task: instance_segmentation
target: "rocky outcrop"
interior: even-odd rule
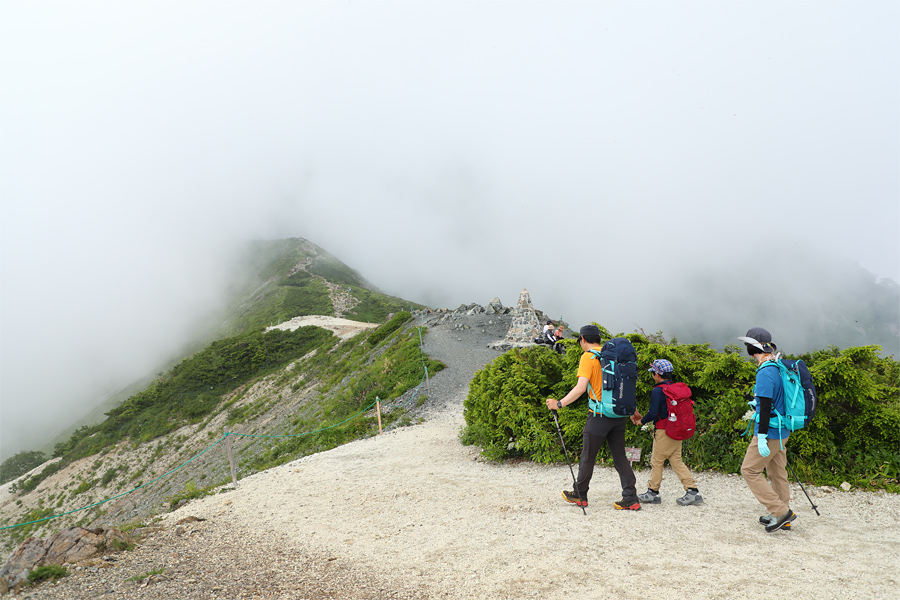
[[[487,306],[484,307],[487,314],[508,314],[510,309],[503,307],[503,306],[498,297],[494,297]]]
[[[70,527],[45,540],[32,537],[24,541],[0,570],[0,594],[12,591],[17,592],[29,583],[28,576],[35,567],[50,565],[60,565],[79,562],[100,555],[122,549],[134,544],[134,538],[116,529],[86,529],[79,527]]]
[[[414,315],[421,318],[423,324],[433,327],[443,327],[463,331],[471,327],[469,317],[488,317],[494,320],[485,322],[487,326],[483,333],[501,323],[506,324],[505,335],[500,331],[502,338],[490,341],[487,346],[494,349],[503,351],[515,347],[524,347],[534,344],[533,340],[540,335],[542,327],[541,320],[544,313],[534,308],[529,292],[524,287],[519,296],[516,307],[512,308],[503,306],[499,298],[495,297],[485,306],[474,304],[462,304],[454,310],[444,309],[428,309],[414,311]]]
[[[13,555],[7,561],[0,571],[0,594],[5,594],[11,590],[17,592],[29,583],[27,577],[33,568],[40,565],[42,560],[46,554],[46,550],[43,540],[33,538],[29,538],[24,541]]]
[[[513,309],[503,306],[498,298],[493,298],[485,307],[476,303],[462,304],[453,310],[445,308],[414,310],[413,314],[418,324],[437,330],[449,330],[462,335],[477,336],[489,347],[498,340],[502,340],[512,319]]]

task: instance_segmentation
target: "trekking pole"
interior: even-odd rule
[[[577,485],[577,481],[570,461],[564,441],[562,432],[558,421],[556,409],[551,411],[564,452],[566,460],[573,478],[573,484],[574,490],[578,495],[580,504],[584,514],[586,517],[586,512],[583,500]]]
[[[787,454],[785,450],[785,456],[786,462],[791,471],[810,503],[817,516],[821,516],[816,506],[811,499],[809,495],[806,491],[802,483],[787,459]]]

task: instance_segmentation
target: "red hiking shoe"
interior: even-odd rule
[[[641,509],[641,503],[637,500],[627,501],[623,499],[614,503],[614,508],[618,510],[631,510],[636,511]]]
[[[583,507],[588,506],[588,502],[586,497],[580,499],[576,492],[572,491],[563,491],[562,496],[567,502],[572,503],[578,506]]]

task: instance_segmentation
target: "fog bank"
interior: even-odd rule
[[[824,314],[832,305],[879,312],[842,265],[857,264],[872,277],[900,279],[900,6],[896,3],[642,3],[502,2],[225,4],[193,0],[176,3],[5,3],[0,9],[0,223],[0,458],[61,428],[109,391],[146,374],[183,350],[216,307],[233,274],[235,254],[246,240],[303,236],[333,253],[388,293],[435,306],[514,300],[526,286],[538,307],[575,324],[595,320],[614,330],[670,330],[680,338],[721,343],[755,325],[766,326],[790,348],[829,342],[845,324],[807,325],[810,303]],[[771,261],[800,255],[810,274],[791,278]],[[863,327],[860,340],[877,339]]]

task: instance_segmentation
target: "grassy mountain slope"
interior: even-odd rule
[[[371,405],[380,398],[382,426],[390,428],[411,423],[410,410],[426,400],[418,391],[427,364],[429,372],[438,372],[444,366],[422,356],[419,348],[420,332],[406,311],[376,329],[365,330],[344,341],[317,327],[303,327],[293,332],[267,332],[284,351],[282,357],[243,376],[235,376],[243,361],[226,361],[218,371],[210,371],[225,347],[235,350],[244,337],[228,339],[187,360],[143,392],[127,400],[100,425],[82,430],[57,450],[63,460],[44,467],[38,474],[20,481],[0,501],[0,527],[70,512],[125,493],[121,498],[50,521],[0,532],[6,552],[28,535],[45,535],[71,525],[93,526],[138,523],[163,510],[178,499],[203,495],[207,490],[231,481],[223,431],[241,434],[228,436],[233,445],[239,477],[378,432],[378,419]],[[198,381],[210,391],[196,389]]]
[[[57,515],[111,498],[148,483],[179,466],[177,472],[126,496],[68,516],[0,532],[0,542],[8,549],[28,534],[53,532],[71,524],[122,524],[160,511],[168,498],[201,493],[230,479],[222,435],[227,431],[282,438],[229,436],[237,451],[240,471],[244,474],[378,432],[375,414],[358,415],[378,397],[385,404],[384,425],[403,424],[409,402],[421,402],[423,397],[412,398],[427,366],[432,373],[444,367],[422,356],[418,346],[421,334],[404,308],[419,308],[415,304],[383,294],[354,271],[309,241],[293,239],[252,243],[239,269],[244,275],[231,291],[230,309],[209,344],[171,364],[163,373],[108,410],[102,422],[83,426],[55,445],[53,454],[61,459],[6,487],[12,492],[0,494],[0,527]],[[264,326],[314,314],[384,324],[345,340],[320,327],[301,327],[293,331],[264,331]],[[184,462],[210,446],[208,460]]]
[[[161,375],[171,370],[185,357],[201,351],[216,340],[249,333],[299,316],[316,315],[336,316],[363,322],[383,323],[390,314],[405,310],[423,308],[417,304],[384,294],[358,273],[318,246],[301,238],[249,242],[234,266],[230,288],[224,301],[224,308],[208,321],[214,324],[200,330],[199,337],[166,363],[159,365],[141,379],[99,398],[95,406],[49,441],[34,449],[52,455],[56,446],[66,443],[79,429],[96,425],[104,420],[105,415],[148,386]]]

